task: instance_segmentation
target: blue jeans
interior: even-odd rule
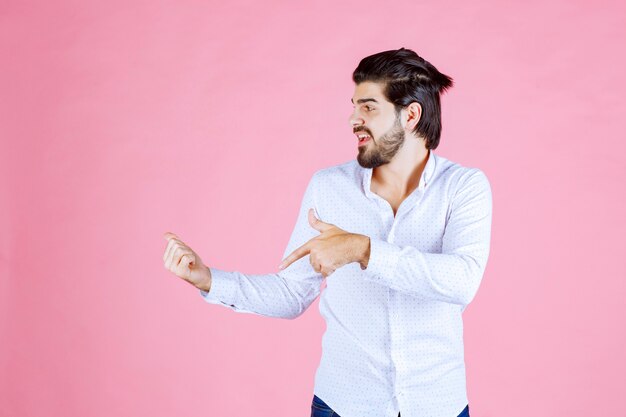
[[[314,395],[311,406],[311,417],[341,417],[337,413],[332,410],[327,404],[318,397]],[[470,417],[469,410],[469,405],[467,405],[463,411],[457,417]],[[401,417],[400,412],[397,417]]]

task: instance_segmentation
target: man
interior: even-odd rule
[[[315,172],[307,186],[293,232],[277,274],[253,275],[206,268],[199,256],[172,233],[166,233],[167,246],[164,259],[167,269],[196,286],[207,302],[225,306],[238,312],[293,319],[301,315],[320,293],[320,283],[327,277],[327,285],[320,298],[320,312],[328,326],[322,340],[323,353],[316,377],[311,416],[362,417],[444,417],[469,416],[464,358],[462,313],[477,293],[489,254],[492,211],[491,187],[482,170],[462,166],[432,152],[439,144],[441,129],[440,94],[452,86],[453,81],[411,50],[403,48],[370,55],[361,61],[352,76],[355,86],[350,122],[358,144],[358,159]]]

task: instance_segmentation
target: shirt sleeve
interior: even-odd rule
[[[303,313],[320,293],[320,286],[323,280],[321,273],[315,272],[309,261],[308,255],[297,260],[287,268],[277,273],[263,274],[246,274],[236,271],[228,271],[215,268],[210,268],[212,276],[211,288],[209,292],[200,290],[200,294],[206,302],[225,306],[239,313],[248,313],[277,318],[294,319]],[[287,257],[291,252],[319,234],[319,232],[310,226],[308,220],[308,208],[316,208],[315,200],[316,188],[316,174],[314,174],[308,184],[304,194],[294,228],[282,258]]]
[[[432,253],[424,252],[410,246],[399,246],[380,239],[370,238],[370,255],[366,270],[365,279],[376,281],[393,289],[413,295],[461,305],[463,310],[473,299],[481,282],[489,254],[492,216],[492,197],[490,184],[485,174],[477,168],[472,168],[466,176],[452,200],[449,217],[445,227],[441,253]]]

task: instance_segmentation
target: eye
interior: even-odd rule
[[[374,108],[368,105],[365,106],[365,107],[367,111],[371,111],[375,109]]]

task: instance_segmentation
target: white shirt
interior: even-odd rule
[[[314,393],[342,417],[396,417],[400,411],[403,417],[455,417],[468,405],[464,356],[462,312],[475,296],[480,284],[489,254],[492,211],[491,186],[481,169],[464,167],[430,151],[418,186],[400,205],[395,216],[390,203],[370,190],[372,169],[363,168],[354,160],[314,172],[305,191],[296,224],[282,259],[320,233],[308,224],[308,208],[314,207],[319,219],[349,232],[367,235],[371,240],[369,262],[364,271],[357,262],[345,265],[327,277],[326,287],[321,294],[319,310],[328,325],[322,339],[322,358],[315,377]],[[292,319],[303,313],[319,294],[323,276],[313,270],[308,254],[277,273],[257,275],[211,269],[213,279],[210,293],[199,291],[207,302],[226,306],[237,312]]]

